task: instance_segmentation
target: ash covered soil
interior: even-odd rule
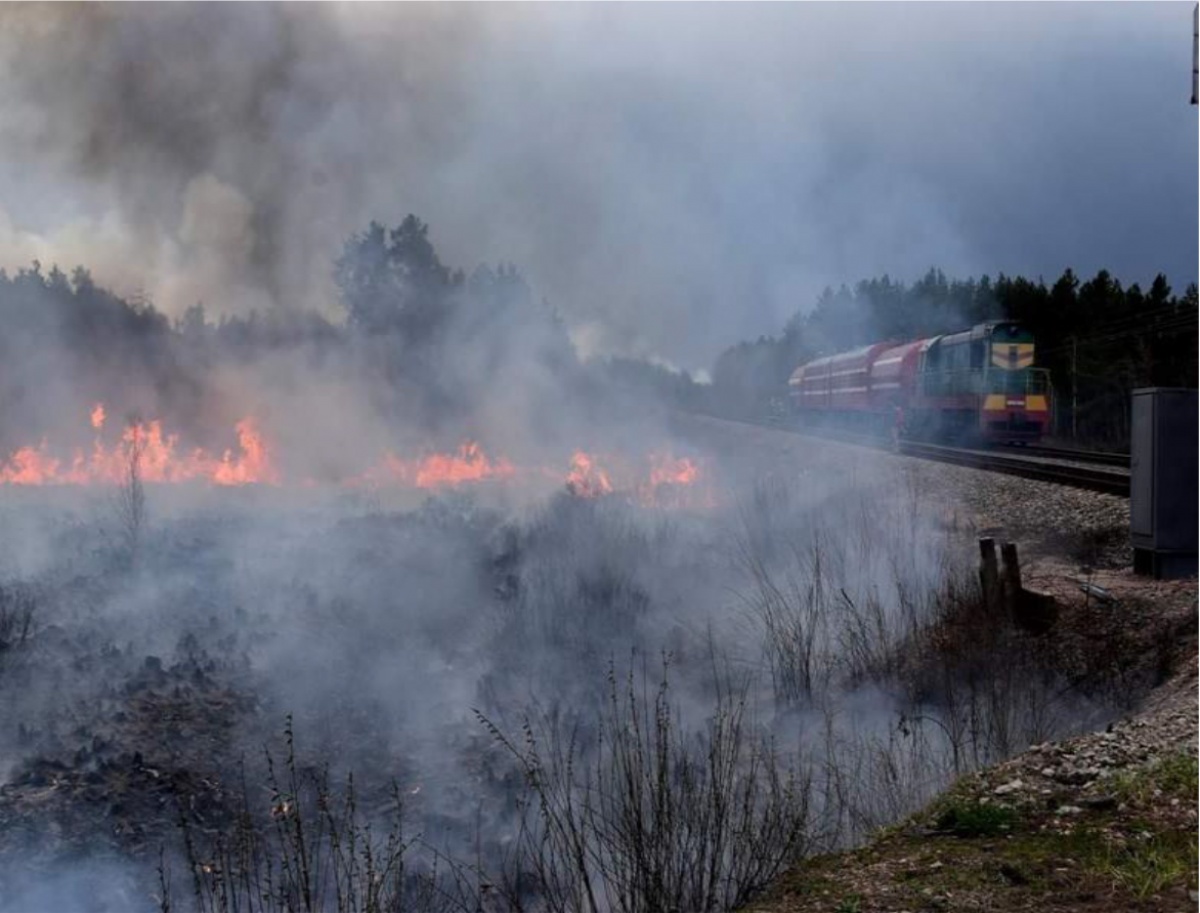
[[[688,415],[673,430],[726,479],[753,480],[714,508],[645,513],[617,498],[584,499],[562,491],[531,507],[456,492],[398,506],[352,496],[302,506],[232,491],[175,506],[167,493],[149,489],[150,521],[133,550],[103,496],[79,506],[66,491],[40,504],[35,493],[4,491],[5,563],[0,588],[0,910],[150,910],[164,907],[156,870],[165,859],[177,885],[191,878],[179,840],[218,841],[245,807],[278,808],[270,765],[279,770],[294,730],[300,771],[327,771],[335,783],[354,773],[362,809],[383,810],[398,789],[425,840],[447,853],[482,854],[510,839],[518,772],[473,711],[514,733],[530,705],[586,721],[602,706],[614,664],[672,653],[681,703],[701,706],[711,695],[711,638],[739,669],[764,665],[731,540],[802,538],[815,529],[846,540],[841,580],[828,569],[833,590],[860,605],[881,587],[868,556],[886,552],[887,573],[902,573],[908,590],[934,587],[950,552],[971,556],[979,534],[1014,539],[1022,548],[1027,586],[1054,593],[1062,609],[1058,626],[1038,649],[1053,656],[1055,688],[1080,697],[1037,706],[1054,719],[1021,719],[1003,745],[975,749],[988,765],[1030,745],[1026,732],[1084,735],[1038,747],[967,779],[929,805],[954,778],[945,764],[919,777],[885,808],[854,816],[876,826],[925,809],[864,851],[802,863],[774,885],[761,910],[1038,909],[1093,909],[1170,909],[1195,886],[1195,859],[1149,893],[1121,873],[1122,847],[1147,839],[1176,861],[1180,833],[1195,834],[1195,581],[1157,583],[1132,577],[1126,564],[1127,503],[1114,498]],[[947,835],[948,802],[984,812],[986,835]],[[882,676],[869,692],[857,683],[833,688],[855,707],[892,700]],[[845,725],[884,738],[896,731],[894,712],[872,712]],[[1053,835],[1083,832],[1094,854],[1064,850]],[[812,849],[862,843],[857,822]],[[975,865],[979,883],[955,888],[936,880]],[[1026,833],[1038,836],[1024,863],[1004,855]]]

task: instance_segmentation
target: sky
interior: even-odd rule
[[[1189,104],[1193,3],[548,4],[0,5],[0,265],[10,270],[33,261],[86,266],[103,285],[145,297],[172,315],[199,301],[214,315],[276,306],[338,312],[331,267],[347,238],[373,220],[396,226],[409,211],[424,219],[443,261],[468,270],[480,263],[512,263],[563,317],[583,355],[629,354],[701,371],[735,341],[778,332],[789,317],[812,306],[823,288],[883,275],[912,282],[933,266],[959,278],[1002,273],[1054,279],[1068,266],[1086,279],[1102,268],[1144,287],[1161,271],[1179,292],[1197,276],[1197,109]]]

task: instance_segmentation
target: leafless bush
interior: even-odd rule
[[[786,503],[796,495],[777,484],[755,492],[751,509],[741,512],[741,527],[734,539],[735,562],[746,585],[740,597],[762,633],[763,656],[774,685],[776,700],[783,707],[807,704],[832,687],[851,687],[897,675],[900,666],[898,648],[932,621],[937,587],[949,566],[949,558],[918,539],[912,518],[890,501],[871,502],[865,494],[835,501],[813,514],[809,526],[777,516],[796,509]]]
[[[796,553],[794,567],[781,574],[772,574],[759,554],[744,540],[738,557],[751,582],[752,593],[748,600],[752,614],[756,616],[762,627],[764,653],[777,700],[786,705],[810,700],[818,690],[827,687],[829,667],[822,652],[829,640],[828,619],[825,609],[829,596],[821,559],[823,551],[816,545],[808,554]]]
[[[808,834],[810,783],[797,769],[784,765],[771,740],[758,732],[747,714],[746,690],[723,689],[702,733],[688,733],[673,706],[664,662],[664,677],[651,694],[643,675],[640,684],[631,674],[622,689],[611,674],[609,700],[595,738],[548,723],[526,723],[520,745],[483,718],[485,725],[520,764],[530,791],[514,852],[498,885],[511,909],[530,909],[529,881],[534,882],[537,908],[553,911],[709,911],[736,908],[811,848]]]
[[[282,773],[277,772],[272,756],[267,753],[269,811],[254,813],[244,787],[243,804],[230,827],[216,831],[198,831],[185,809],[181,817],[185,861],[193,884],[190,908],[198,913],[312,913],[317,910],[338,913],[437,913],[466,907],[439,887],[438,872],[411,866],[418,839],[405,834],[404,806],[399,791],[394,788],[383,834],[377,834],[361,811],[352,775],[339,793],[330,786],[326,771],[302,771],[297,763],[290,718],[286,730],[287,755]],[[160,907],[165,913],[187,903],[173,896],[169,866],[160,863]]]
[[[143,460],[145,448],[140,422],[134,420],[129,441],[129,448],[121,479],[116,492],[116,510],[119,533],[130,567],[137,567],[146,523],[146,498],[143,476]]]
[[[917,808],[952,778],[1065,732],[1088,702],[1087,695],[1072,691],[1050,638],[1029,636],[986,601],[969,558],[969,541],[940,540],[911,480],[891,498],[823,494],[808,528],[786,516],[796,493],[779,484],[762,493],[743,515],[735,553],[744,584],[740,596],[758,630],[778,709],[825,719],[825,730],[813,741],[815,832],[843,845]]]
[[[853,845],[879,827],[894,823],[929,801],[953,775],[947,763],[947,751],[936,727],[904,724],[880,727],[870,718],[825,707],[819,752],[814,760],[819,773],[813,785],[818,795],[819,829],[825,844],[836,846]]]
[[[16,583],[0,583],[0,658],[6,652],[22,645],[28,637],[38,600],[37,594],[33,587],[18,582]]]

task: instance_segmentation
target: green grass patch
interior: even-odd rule
[[[1200,775],[1196,756],[1180,751],[1147,766],[1112,777],[1110,788],[1116,799],[1130,806],[1124,814],[1108,809],[1059,822],[1061,829],[1044,826],[1050,815],[977,800],[972,781],[964,781],[912,818],[880,830],[871,846],[853,852],[819,857],[794,869],[788,888],[795,894],[824,897],[822,909],[853,913],[867,903],[854,879],[842,879],[843,871],[859,871],[876,862],[892,860],[896,903],[909,908],[931,894],[983,892],[984,896],[1006,896],[1010,891],[1024,903],[1071,889],[1101,896],[1111,892],[1115,909],[1197,885],[1198,850],[1196,830],[1180,827],[1174,814],[1164,821],[1159,813],[1173,799],[1194,804]],[[932,826],[939,836],[932,837],[925,828]]]
[[[1197,834],[1178,831],[1153,832],[1137,828],[1135,833],[1147,836],[1130,836],[1124,841],[1115,840],[1112,835],[1093,829],[1081,829],[1068,834],[1032,835],[1005,846],[1003,856],[1012,861],[1020,860],[1022,871],[1031,873],[1070,859],[1078,863],[1081,869],[1109,879],[1115,888],[1129,893],[1139,900],[1144,900],[1173,885],[1195,884],[1197,861]]]
[[[1001,806],[964,800],[956,800],[945,804],[938,813],[935,819],[935,825],[938,830],[961,838],[992,837],[1012,830],[1018,822],[1018,815],[1013,809]]]
[[[860,896],[856,894],[852,894],[842,899],[835,909],[836,913],[861,913],[862,905],[862,901]]]
[[[1134,841],[1121,847],[1108,846],[1104,854],[1093,862],[1097,869],[1140,900],[1156,895],[1166,888],[1195,877],[1197,846],[1195,835],[1172,833],[1151,835],[1148,839]]]
[[[1161,788],[1166,795],[1179,798],[1195,798],[1200,782],[1200,762],[1196,756],[1185,752],[1180,752],[1161,761],[1156,767],[1156,776]]]
[[[1136,805],[1145,805],[1162,795],[1183,800],[1195,800],[1200,779],[1200,763],[1195,756],[1187,752],[1178,752],[1150,765],[1135,770],[1125,771],[1113,778],[1113,793],[1121,801]]]

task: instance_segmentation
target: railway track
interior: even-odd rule
[[[899,444],[899,452],[908,456],[1001,473],[1129,498],[1130,490],[1130,455],[1038,446],[1008,447],[997,450],[961,448],[905,440]],[[776,417],[748,422],[811,437],[894,451],[891,441],[868,435],[838,434],[822,434],[790,427]]]
[[[1131,456],[1127,453],[1101,452],[1086,450],[1033,445],[1013,445],[1003,448],[1007,452],[1011,452],[1016,455],[1023,454],[1034,456],[1041,456],[1083,463],[1129,468],[1131,464]]]
[[[1083,465],[1074,457],[1068,458],[1052,448],[1031,448],[1054,452],[1052,457],[1032,452],[1027,456],[1017,456],[1010,453],[957,448],[913,442],[901,442],[899,450],[906,455],[1014,475],[1037,480],[1126,497],[1130,494],[1130,473],[1094,465]]]

